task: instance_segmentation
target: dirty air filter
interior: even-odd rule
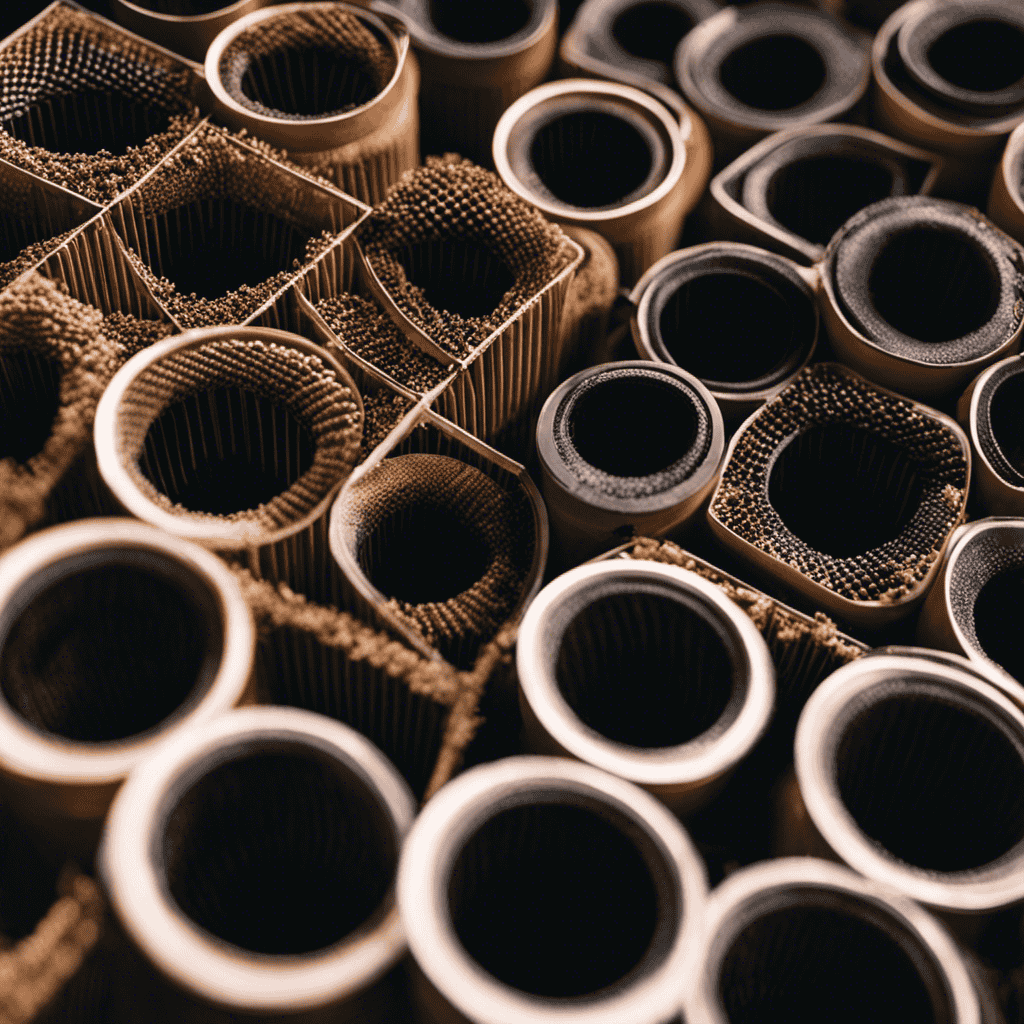
[[[99,857],[99,867],[115,916],[138,951],[160,972],[146,1009],[158,1008],[160,1021],[222,1017],[226,1013],[267,1019],[328,1010],[344,1019],[382,1021],[390,970],[407,951],[395,903],[394,882],[401,847],[416,810],[412,795],[389,761],[366,739],[337,722],[298,709],[254,708],[230,713],[166,746],[122,788],[112,808]]]
[[[497,121],[510,104],[546,78],[557,48],[558,6],[555,0],[440,0],[391,0],[390,5],[408,25],[421,69],[420,110],[424,153],[436,154],[454,151],[482,165],[490,162],[491,140]]]
[[[818,263],[824,254],[827,243],[844,222],[867,205],[891,196],[930,193],[941,167],[941,158],[870,130],[852,125],[827,124],[800,127],[773,134],[734,160],[711,181],[711,193],[717,237],[729,237],[763,246],[806,263]]]
[[[714,585],[687,571],[648,562],[609,560],[577,567],[550,582],[530,605],[518,634],[516,663],[528,748],[533,751],[573,757],[646,788],[677,812],[691,811],[713,798],[737,763],[749,753],[768,725],[773,710],[775,672],[767,646],[750,618]]]
[[[686,36],[675,55],[675,77],[685,97],[706,120],[713,138],[719,167],[764,136],[782,129],[848,118],[867,90],[870,71],[866,40],[847,32],[827,15],[789,4],[757,3],[741,8],[730,7],[702,22]]]
[[[57,3],[0,49],[0,77],[6,84],[0,107],[0,158],[98,203],[112,200],[155,165],[196,124],[202,83],[199,75],[185,63],[83,10]]]
[[[1020,124],[1010,135],[1005,148],[994,173],[988,199],[987,212],[990,219],[1019,242],[1024,242],[1024,195],[1021,188],[1024,183],[1024,124]]]
[[[920,196],[893,198],[874,203],[850,219],[831,240],[821,270],[826,326],[839,358],[867,377],[914,397],[928,398],[962,388],[982,367],[1019,348],[1024,315],[1019,296],[1024,288],[1024,252],[973,208],[943,200]]]
[[[752,1024],[759,1021],[826,1019],[842,1024],[868,1019],[885,1024],[980,1024],[983,1019],[971,976],[957,946],[941,924],[913,902],[838,865],[810,858],[785,858],[748,867],[730,876],[709,896],[706,933],[692,982],[685,987],[685,1019],[712,1024]]]
[[[819,315],[814,293],[805,272],[785,258],[741,243],[716,242],[680,250],[663,258],[641,279],[629,297],[636,308],[630,322],[635,348],[643,358],[676,365],[697,377],[715,398],[724,415],[732,419],[746,415],[789,383],[813,356],[819,335]]]
[[[970,451],[967,439],[952,419],[870,383],[840,365],[825,363],[806,370],[743,424],[732,440],[709,510],[710,526],[722,542],[839,618],[868,627],[879,626],[909,614],[920,603],[938,570],[938,562],[952,531],[963,520],[970,474]]]
[[[579,372],[556,389],[545,401],[537,427],[537,447],[542,473],[542,488],[551,518],[556,551],[563,562],[573,564],[603,551],[632,534],[659,536],[678,528],[694,515],[715,483],[724,448],[725,431],[716,401],[697,379],[678,368],[636,360],[603,365]]]
[[[513,757],[466,771],[431,799],[417,819],[401,856],[396,895],[417,971],[417,995],[423,1008],[436,1008],[432,1018],[579,1024],[627,1020],[636,1024],[660,1024],[678,1013],[682,980],[688,976],[699,940],[706,890],[704,867],[679,821],[655,799],[629,783],[585,765],[557,758]]]
[[[294,590],[326,603],[334,599],[334,582],[326,535],[328,506],[356,462],[362,430],[362,403],[351,379],[331,355],[304,338],[265,328],[227,328],[201,329],[158,343],[134,356],[116,376],[101,400],[95,426],[97,458],[103,479],[119,503],[132,514],[163,529],[244,561],[257,576],[286,583]]]
[[[382,202],[389,187],[406,171],[419,164],[418,66],[411,52],[408,32],[399,20],[341,3],[301,3],[273,7],[248,15],[221,32],[206,54],[206,76],[215,97],[218,117],[232,128],[244,130],[288,152],[289,159],[330,180],[344,191],[371,205]]]
[[[39,832],[46,846],[64,855],[90,856],[112,797],[132,767],[175,731],[212,719],[246,698],[252,669],[254,633],[251,616],[235,580],[220,560],[201,548],[129,519],[91,519],[44,530],[11,549],[0,561],[0,732],[3,738],[0,771],[6,801]]]
[[[865,877],[892,886],[915,901],[948,915],[986,915],[1020,903],[1024,895],[1024,720],[1016,685],[999,686],[950,658],[932,657],[933,651],[904,649],[900,653],[876,652],[838,670],[813,693],[801,716],[794,748],[796,777],[806,814],[827,850]]]

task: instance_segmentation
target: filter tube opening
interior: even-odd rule
[[[216,596],[208,586],[164,556],[135,549],[109,549],[98,559],[95,555],[70,558],[25,585],[10,604],[14,617],[0,623],[0,690],[11,707],[35,729],[87,744],[113,742],[148,732],[183,707],[198,701],[217,673],[224,641],[221,610]]]
[[[12,346],[0,348],[0,459],[10,458],[19,463],[24,463],[44,449],[60,406],[61,367],[60,360],[20,347]]]
[[[1013,481],[1018,485],[1024,482],[1024,374],[1018,373],[1007,376],[997,384],[990,400],[989,411],[989,421],[993,439],[1000,452],[1009,464],[1023,479]]]
[[[228,943],[254,953],[278,956],[299,956],[328,948],[370,924],[380,911],[397,867],[397,841],[394,827],[380,799],[355,773],[309,747],[277,740],[258,750],[246,745],[209,770],[175,800],[163,823],[157,855],[171,896],[182,912],[201,928]]]
[[[518,33],[528,25],[531,15],[531,5],[525,0],[490,0],[486,3],[480,3],[476,0],[430,0],[429,7],[431,21],[440,33],[458,42],[469,44],[483,44],[497,42]]]
[[[634,57],[657,61],[669,67],[679,41],[694,27],[695,20],[677,5],[659,0],[643,0],[629,6],[616,17],[611,26],[612,36],[622,49]]]
[[[854,556],[879,547],[901,535],[919,508],[925,486],[906,448],[866,428],[840,422],[824,422],[798,433],[781,449],[768,475],[768,500],[794,535],[816,550],[837,558]]]
[[[1024,78],[1024,31],[1018,26],[1002,20],[981,18],[954,25],[941,34],[927,50],[927,61],[939,76],[955,86],[977,92],[993,92],[1005,89],[1018,83]]]
[[[827,71],[823,57],[812,44],[799,36],[787,34],[772,34],[754,38],[731,51],[720,64],[719,73],[721,84],[735,99],[749,107],[769,111],[789,110],[811,100],[826,83]]]
[[[1024,746],[997,717],[930,692],[895,694],[873,702],[847,722],[836,746],[834,762],[839,795],[861,831],[895,858],[922,870],[944,872],[975,871],[993,863],[1024,841]]]
[[[1019,680],[1024,680],[1024,651],[1021,647],[1019,635],[1020,608],[1024,606],[1024,566],[1018,565],[996,574],[983,584],[975,599],[973,611],[974,631],[978,644],[986,655]]]
[[[667,926],[672,929],[682,909],[659,891],[664,887],[653,875],[651,861],[657,854],[639,847],[636,826],[627,828],[581,803],[556,800],[509,808],[493,815],[468,838],[455,859],[447,892],[454,931],[467,952],[483,969],[506,985],[537,996],[559,999],[590,996],[653,967]]]

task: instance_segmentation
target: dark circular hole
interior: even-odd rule
[[[994,861],[1024,838],[1024,754],[1004,732],[978,713],[931,695],[892,696],[868,707],[849,723],[838,747],[835,761],[840,797],[862,832],[898,859],[924,870],[950,872],[978,869]]]
[[[437,30],[442,34],[459,42],[471,44],[491,43],[505,39],[522,30],[529,22],[531,9],[526,0],[487,0],[486,4],[475,0],[430,0],[430,18]]]
[[[788,906],[762,915],[742,929],[730,946],[722,962],[718,990],[730,1024],[823,1020],[843,1024],[859,1024],[867,1020],[895,1024],[931,1024],[945,1017],[937,1017],[919,968],[897,941],[877,925],[838,910],[819,906]]]
[[[1006,378],[998,384],[990,400],[989,411],[990,426],[994,440],[1000,451],[1013,468],[1024,475],[1024,374],[1015,374]]]
[[[876,257],[870,273],[868,287],[875,309],[886,322],[909,337],[926,342],[944,342],[965,336],[986,324],[995,315],[1000,299],[1000,279],[992,260],[979,245],[962,233],[939,227],[917,226],[902,231],[888,238]]]
[[[367,921],[381,905],[392,881],[398,859],[395,839],[384,808],[363,783],[339,765],[300,747],[243,754],[208,771],[180,797],[166,821],[161,847],[170,895],[189,918],[212,935],[243,949],[261,954],[302,955],[336,944]]]
[[[940,35],[928,49],[927,60],[938,75],[957,87],[979,92],[993,92],[1009,87],[1024,78],[1024,34],[1018,26],[996,19],[981,19],[968,21],[952,27]]]
[[[172,281],[181,295],[194,295],[210,299],[219,298],[243,285],[257,286],[280,273],[293,271],[296,259],[302,264],[309,233],[267,212],[232,199],[199,199],[150,220],[152,270]]]
[[[149,137],[168,129],[170,114],[166,109],[140,98],[97,89],[81,88],[73,92],[50,95],[0,122],[0,128],[22,142],[56,153],[96,154],[103,149],[114,155],[122,155],[131,147],[141,146]]]
[[[844,222],[861,209],[892,194],[894,182],[892,172],[887,168],[869,160],[837,156],[818,156],[792,162],[779,168],[768,183],[766,199],[769,210],[777,221],[795,234],[824,246]]]
[[[688,604],[664,595],[640,592],[611,594],[586,605],[566,627],[558,652],[556,676],[562,695],[582,723],[611,740],[634,747],[657,748],[684,744],[707,732],[723,715],[737,684],[737,670],[730,655],[730,643],[716,624]]]
[[[974,628],[978,643],[986,655],[1019,680],[1024,681],[1024,648],[1021,644],[1019,635],[1021,611],[1024,606],[1024,566],[1016,566],[995,575],[983,585],[975,600],[974,607]]]
[[[651,173],[653,161],[650,145],[637,128],[622,118],[601,111],[583,110],[564,114],[545,124],[537,132],[530,146],[530,161],[542,182],[559,201],[576,207],[593,208],[613,205],[640,188]]]
[[[715,271],[690,278],[674,291],[663,306],[658,323],[660,337],[671,357],[679,366],[706,382],[740,383],[765,377],[784,368],[797,353],[807,348],[813,338],[815,321],[812,305],[796,287],[782,281],[773,282],[743,271]]]
[[[101,565],[72,565],[56,579],[33,595],[0,639],[0,688],[11,707],[35,728],[79,742],[111,742],[139,734],[157,726],[211,680],[218,666],[223,641],[217,599],[205,588],[181,579],[182,570],[158,555],[110,551]]]
[[[168,406],[149,427],[139,465],[144,476],[171,501],[191,511],[223,515],[257,508],[288,489],[312,464],[316,447],[310,432],[287,408],[245,388],[223,387],[191,395]]]
[[[132,0],[139,6],[157,13],[175,16],[192,16],[209,14],[225,9],[234,4],[238,0]]]
[[[360,565],[369,580],[387,597],[413,604],[447,601],[469,589],[484,576],[491,561],[491,553],[484,537],[475,524],[466,520],[450,507],[421,503],[396,510],[382,518],[363,540],[358,555]]]
[[[570,411],[567,425],[569,437],[578,454],[590,465],[613,476],[626,477],[641,477],[664,470],[688,454],[697,438],[698,421],[697,412],[688,396],[668,382],[648,377],[619,376],[604,380],[585,390],[574,403]]]
[[[924,488],[916,466],[903,448],[870,431],[844,423],[832,422],[815,425],[792,438],[780,452],[770,471],[767,498],[789,530],[812,549],[839,559],[860,555],[896,538],[906,527],[921,503]]]
[[[657,61],[667,66],[671,65],[676,47],[681,40],[694,26],[694,20],[683,10],[676,5],[658,0],[648,0],[631,4],[615,18],[611,30],[613,37],[623,50],[635,57]]]
[[[21,348],[0,348],[0,459],[9,458],[18,463],[24,463],[41,451],[49,438],[60,404],[61,369],[58,360]]]
[[[543,997],[564,998],[588,995],[617,982],[644,961],[654,937],[660,909],[652,874],[639,850],[621,829],[586,807],[564,803],[546,803],[509,808],[494,815],[471,836],[456,858],[448,891],[454,931],[468,953],[484,970],[512,988]]]
[[[367,64],[327,46],[298,48],[281,48],[252,59],[241,81],[242,92],[250,100],[270,109],[296,115],[311,116],[345,112],[366,104],[379,93],[378,76]]]
[[[495,311],[515,282],[515,277],[507,264],[485,246],[470,239],[449,238],[428,240],[408,246],[396,254],[410,283],[422,289],[426,299],[435,309],[448,311],[464,317],[486,317]]]
[[[826,82],[826,66],[818,50],[803,38],[786,34],[773,34],[753,39],[730,52],[720,65],[719,76],[723,87],[738,101],[752,108],[770,111],[789,109],[809,101]]]

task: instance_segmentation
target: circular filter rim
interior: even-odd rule
[[[522,696],[546,733],[574,758],[642,786],[695,789],[720,777],[746,756],[769,725],[775,702],[775,667],[765,641],[749,617],[716,586],[687,570],[656,563],[610,560],[577,566],[550,582],[530,605],[518,632],[516,666]],[[715,622],[739,650],[729,652],[734,672],[741,671],[743,676],[718,721],[706,732],[682,744],[661,748],[641,748],[610,740],[580,720],[561,693],[555,669],[561,641],[572,620],[592,602],[605,597],[631,593],[636,584],[647,594],[666,597],[685,605],[702,617]]]
[[[696,957],[707,891],[706,868],[677,817],[653,797],[631,783],[590,766],[563,758],[519,755],[472,768],[443,787],[422,809],[402,851],[397,882],[398,905],[407,929],[411,955],[428,980],[457,1011],[474,1020],[515,1020],[549,1024],[620,1024],[642,1012],[648,1020],[667,1019],[679,1011],[680,979],[687,977]],[[677,893],[681,926],[659,964],[649,965],[626,987],[613,986],[608,995],[598,992],[575,999],[553,999],[530,995],[496,980],[469,956],[455,933],[447,903],[448,883],[456,856],[478,829],[502,811],[533,802],[575,804],[597,810],[606,805],[620,822],[625,821],[645,835],[646,845],[660,853],[663,867]]]
[[[392,886],[371,921],[374,928],[368,935],[362,928],[325,949],[300,956],[251,953],[217,939],[190,921],[174,902],[159,869],[157,853],[160,828],[173,801],[210,768],[258,751],[264,742],[307,748],[355,776],[391,818],[398,850],[415,817],[415,803],[407,784],[377,747],[352,728],[319,714],[295,708],[259,707],[233,711],[163,747],[147,763],[145,772],[134,773],[120,790],[111,809],[96,862],[113,908],[132,940],[157,967],[178,986],[210,1003],[262,1013],[289,1012],[318,1008],[356,994],[382,976],[405,954],[407,946]]]
[[[1005,457],[992,429],[990,417],[991,404],[999,387],[1012,378],[1024,374],[1024,358],[1016,354],[987,367],[970,387],[970,399],[966,423],[974,456],[980,460],[984,469],[991,473],[999,488],[1024,507],[1024,484],[1013,482],[991,457],[997,453],[1001,459]],[[963,420],[963,414],[959,411],[958,415]]]
[[[257,6],[270,2],[270,0],[233,0],[212,11],[193,15],[177,15],[160,12],[130,0],[109,0],[115,13],[119,7],[128,12],[138,20],[146,19],[153,22],[153,27],[158,30],[162,28],[194,28],[201,33],[211,23],[226,18],[232,18]]]
[[[1024,899],[1024,838],[1004,853],[992,866],[949,873],[915,867],[896,858],[863,833],[842,801],[835,778],[835,751],[851,716],[891,694],[893,681],[910,679],[920,688],[949,692],[976,707],[985,706],[1024,742],[1024,711],[1000,689],[973,670],[965,670],[946,660],[910,652],[896,654],[879,652],[841,667],[824,681],[810,697],[798,722],[794,746],[794,767],[800,793],[811,822],[826,844],[860,875],[896,889],[917,902],[940,911],[970,914],[988,913]]]
[[[519,30],[504,38],[484,43],[470,43],[454,39],[436,28],[430,13],[430,0],[397,0],[397,5],[418,48],[429,54],[451,61],[487,61],[519,57],[542,41],[550,33],[557,33],[557,5],[555,0],[525,0],[530,10],[528,21]],[[552,49],[557,44],[553,40]]]

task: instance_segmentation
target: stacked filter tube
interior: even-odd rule
[[[25,883],[1,888],[0,1016],[15,1020],[409,1019],[744,1022],[780,1016],[970,1022],[1013,1020],[1023,959],[1019,865],[1024,819],[1014,781],[1024,770],[1022,664],[1013,642],[1021,599],[1019,353],[1024,272],[1020,159],[1021,15],[1001,0],[720,4],[681,0],[460,2],[326,3],[212,12],[238,21],[217,38],[167,36],[166,11],[182,25],[206,5],[131,2],[142,39],[64,1],[0,46],[0,481],[0,805],[3,875]],[[210,44],[204,71],[161,47]]]

